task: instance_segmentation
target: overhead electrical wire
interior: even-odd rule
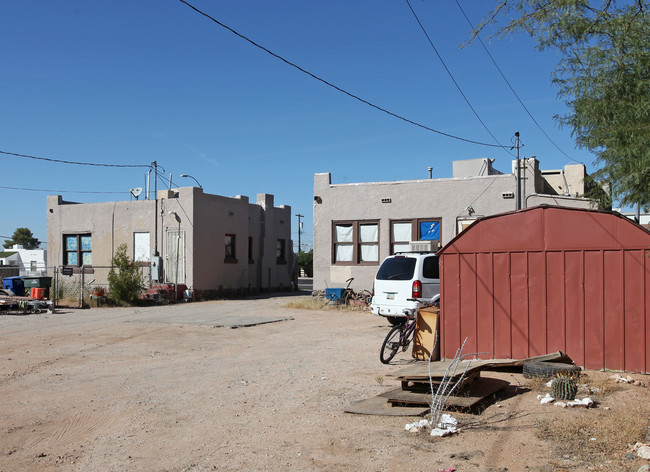
[[[583,165],[583,163],[575,160],[560,148],[545,131],[531,113],[521,99],[510,83],[492,55],[478,34],[476,37],[501,76],[528,115],[538,128],[549,141],[559,151],[566,157],[572,161]],[[455,1],[458,7],[468,23],[470,27],[474,30],[474,26],[464,10],[458,0]]]
[[[106,191],[85,191],[67,190],[45,189],[24,188],[18,187],[0,186],[0,190],[1,189],[28,191],[44,192],[67,193],[93,194],[121,194],[128,193],[130,192]]]
[[[442,64],[445,70],[467,104],[483,127],[498,145],[502,149],[510,154],[506,147],[502,145],[490,130],[481,118],[463,91],[443,59],[420,20],[415,11],[408,0],[405,0],[415,19],[423,32],[436,55]]]
[[[505,148],[499,144],[493,144],[476,141],[443,132],[404,117],[372,103],[352,93],[345,90],[291,62],[245,36],[189,3],[185,0],[178,0],[182,3],[222,27],[279,60],[311,77],[320,82],[346,95],[393,117],[426,130],[451,138],[470,143],[490,147],[496,147]]]
[[[91,166],[102,167],[125,168],[150,168],[150,165],[135,165],[117,164],[113,164],[93,163],[72,161],[41,157],[34,156],[9,152],[0,150],[0,154],[17,157],[27,158],[32,159],[58,163],[78,165]]]

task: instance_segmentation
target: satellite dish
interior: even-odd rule
[[[136,200],[137,200],[143,189],[140,187],[136,188],[130,189],[130,192],[132,196],[136,198]]]

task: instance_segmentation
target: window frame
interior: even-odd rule
[[[224,263],[238,263],[237,256],[237,249],[236,234],[232,233],[225,233],[224,242]],[[226,240],[230,237],[230,243]],[[229,246],[232,247],[229,252]]]
[[[287,265],[286,250],[286,239],[278,238],[276,241],[276,265]]]
[[[432,240],[438,242],[438,247],[440,247],[442,239],[442,217],[432,217],[430,218],[398,219],[389,220],[390,227],[389,232],[390,230],[389,241],[390,255],[395,254],[394,247],[396,243],[403,243],[406,241],[395,241],[394,236],[393,225],[396,223],[411,223],[411,241],[423,241],[420,237],[420,224],[426,222],[437,222],[439,230],[439,238],[436,240]]]
[[[370,219],[368,220],[338,220],[332,221],[331,246],[331,261],[332,265],[343,266],[368,266],[379,265],[380,261],[380,235],[381,223],[379,219]],[[365,225],[376,225],[377,238],[376,242],[361,242],[361,226]],[[336,237],[337,233],[336,230],[337,226],[351,225],[352,229],[352,242],[337,242]],[[376,246],[377,260],[373,261],[361,261],[361,249],[363,245],[370,246]],[[352,246],[352,261],[336,261],[337,248],[341,246]]]
[[[248,264],[254,264],[254,244],[253,237],[249,235],[248,240]]]
[[[83,233],[69,233],[63,234],[63,242],[62,246],[63,256],[63,266],[70,267],[92,267],[92,256],[93,252],[92,247],[92,233],[85,232]],[[68,249],[68,238],[76,237],[76,249]],[[90,250],[84,250],[82,238],[90,238]],[[69,263],[69,254],[73,253],[76,255],[77,262],[73,264]],[[84,255],[89,254],[91,262],[90,264],[84,264]]]

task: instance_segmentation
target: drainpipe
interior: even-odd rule
[[[565,185],[565,189],[564,196],[570,196],[569,186],[567,180],[565,176],[565,171],[566,170],[562,169],[562,175]]]

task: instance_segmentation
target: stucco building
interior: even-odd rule
[[[430,247],[437,249],[449,241],[478,218],[517,209],[516,196],[519,195],[522,209],[543,204],[581,208],[594,208],[594,203],[584,197],[586,172],[583,164],[569,165],[557,171],[541,171],[535,157],[520,160],[520,183],[517,191],[516,161],[513,161],[512,172],[506,174],[493,169],[493,159],[478,159],[453,162],[453,178],[446,178],[383,182],[331,184],[331,173],[314,174],[314,290],[320,290],[330,287],[342,287],[349,278],[353,277],[352,287],[356,289],[371,289],[374,276],[382,260],[387,256],[401,250],[407,250],[410,241],[429,241]]]
[[[19,273],[15,275],[28,276],[40,276],[45,274],[46,270],[46,250],[40,249],[26,249],[21,245],[14,244],[11,248],[0,251],[0,266],[12,266],[17,268]],[[3,273],[0,270],[0,275]]]
[[[208,296],[226,292],[250,292],[290,288],[294,263],[291,238],[291,208],[286,205],[275,207],[273,194],[257,194],[257,202],[251,203],[246,196],[227,197],[204,193],[202,188],[184,187],[178,189],[159,191],[157,200],[122,201],[99,203],[79,203],[67,202],[57,195],[47,197],[48,266],[72,269],[73,273],[92,272],[96,283],[105,283],[108,270],[93,270],[108,267],[119,244],[127,244],[129,255],[143,266],[145,277],[153,283],[178,283],[194,290],[196,294]]]

